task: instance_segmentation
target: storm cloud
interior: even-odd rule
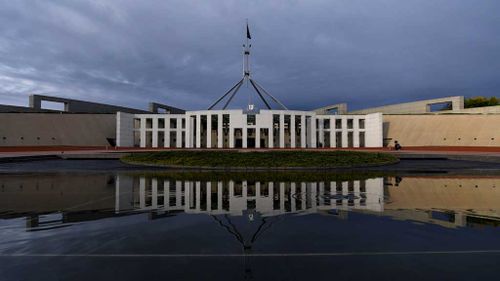
[[[297,1],[185,1],[137,1],[133,0],[47,1],[0,0],[0,103],[26,105],[28,94],[45,94],[143,108],[150,100],[188,109],[203,109],[240,79],[242,74],[242,46],[245,35],[245,18],[249,19],[252,36],[252,75],[261,85],[292,109],[309,109],[339,102],[348,102],[351,109],[429,98],[454,95],[497,95],[500,88],[500,1],[433,0]],[[246,102],[249,90],[244,86],[239,103]]]

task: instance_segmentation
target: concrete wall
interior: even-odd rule
[[[464,96],[454,96],[452,97],[447,97],[435,99],[426,100],[404,103],[389,105],[378,107],[370,108],[361,110],[349,111],[349,114],[364,114],[375,113],[379,112],[385,114],[415,114],[422,113],[431,112],[430,105],[442,103],[451,102],[453,111],[461,111],[464,107]]]
[[[115,139],[116,129],[116,114],[73,114],[51,113],[0,113],[0,146],[41,146],[60,145],[83,146],[105,146],[109,144],[106,138],[110,138]]]
[[[394,146],[394,140],[398,140],[403,147],[408,146],[500,146],[500,114],[433,114],[411,115],[387,115],[383,114],[384,131],[384,144]]]

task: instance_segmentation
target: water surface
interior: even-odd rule
[[[499,272],[500,248],[500,177],[479,175],[378,175],[358,173],[313,175],[173,173],[128,169],[110,171],[20,171],[0,174],[0,280],[180,280],[301,280],[362,279],[369,280],[392,279],[459,279],[496,278]]]

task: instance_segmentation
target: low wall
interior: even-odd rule
[[[102,146],[111,145],[106,138],[115,139],[116,131],[116,114],[73,114],[51,113],[0,113],[0,146],[46,146],[57,145],[80,146]]]
[[[393,146],[396,139],[403,147],[408,146],[500,146],[500,114],[449,114],[443,115],[433,114],[411,115],[383,115],[384,139],[384,146],[388,145]]]

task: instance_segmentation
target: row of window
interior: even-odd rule
[[[325,129],[331,129],[330,119],[316,119],[316,127],[319,128],[320,120],[322,120],[324,130]],[[246,116],[247,120],[247,125],[256,125],[256,115],[249,114]],[[178,118],[168,118],[169,122],[169,128],[173,129],[177,129]],[[291,124],[291,115],[284,115],[284,121],[285,127],[289,127]],[[158,118],[158,128],[162,129],[165,128],[165,124],[166,118]],[[141,119],[135,117],[134,122],[134,129],[140,129],[141,125]],[[146,118],[146,128],[153,129],[153,118]],[[335,119],[335,129],[342,129],[342,119]],[[354,125],[354,119],[347,119],[347,129],[353,129]],[[358,126],[361,130],[365,128],[365,119],[358,119]],[[279,127],[280,119],[280,115],[276,114],[273,117],[273,124],[277,124]],[[296,126],[301,125],[301,116],[295,116],[295,122]],[[225,124],[229,125],[229,115],[224,115],[223,118]],[[185,118],[181,118],[181,128],[186,128],[186,122]],[[212,115],[211,122],[216,124],[218,115]],[[205,115],[201,115],[202,120],[206,120],[207,116]],[[311,117],[306,116],[307,120]]]

